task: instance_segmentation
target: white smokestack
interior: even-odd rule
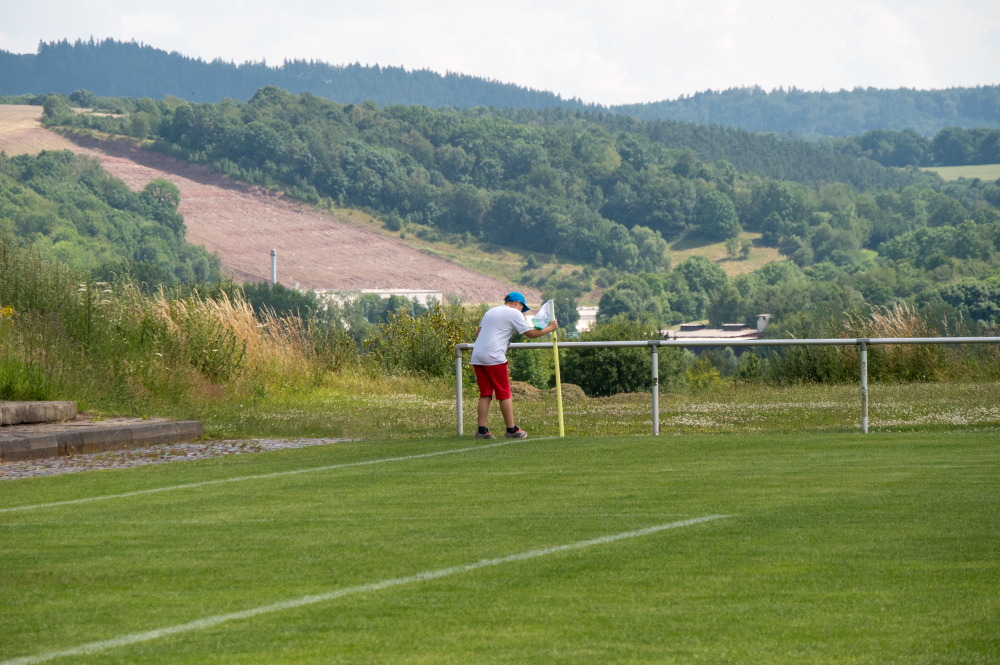
[[[272,286],[276,284],[276,250],[272,249],[270,253],[271,259],[271,284]]]

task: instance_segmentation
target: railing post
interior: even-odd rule
[[[868,434],[868,384],[867,361],[867,345],[866,340],[860,340],[860,371],[861,393],[861,430],[863,434]]]
[[[456,408],[457,436],[463,436],[463,388],[462,365],[462,349],[456,344],[455,351],[456,396]]]
[[[659,433],[658,370],[658,342],[654,341],[650,346],[651,353],[652,403],[652,434],[656,437]]]

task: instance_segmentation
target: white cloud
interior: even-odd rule
[[[945,6],[929,0],[846,0],[836,3],[795,0],[726,0],[717,2],[624,0],[615,3],[512,0],[504,3],[448,0],[418,3],[387,0],[364,2],[301,0],[224,0],[212,3],[176,0],[169,5],[131,0],[79,0],[73,4],[44,0],[28,3],[0,0],[0,11],[5,16],[0,48],[33,53],[39,40],[113,37],[133,39],[196,57],[241,61],[265,59],[274,65],[286,58],[319,59],[334,63],[363,62],[466,72],[603,103],[648,102],[703,90],[754,84],[831,90],[860,86],[925,88],[1000,83],[1000,16],[994,0],[956,0]]]

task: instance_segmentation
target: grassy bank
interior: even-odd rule
[[[380,325],[353,326],[339,309],[280,317],[269,311],[255,312],[240,290],[222,282],[147,294],[126,278],[106,284],[0,238],[0,399],[76,399],[83,410],[99,415],[158,416],[203,420],[208,436],[323,436],[381,438],[448,435],[454,431],[453,344],[472,339],[480,314],[457,306],[438,308],[414,319],[405,310]],[[661,423],[663,433],[758,431],[849,430],[858,426],[857,350],[809,349],[767,357],[715,358],[737,373],[723,378],[706,353],[693,364],[682,353],[660,353]],[[955,425],[989,426],[1000,421],[998,383],[1000,353],[994,347],[964,350],[879,347],[870,351],[871,427],[916,428]],[[566,403],[566,429],[571,435],[638,434],[649,432],[648,353],[626,349],[610,355],[563,350],[563,379],[584,385],[592,397]],[[917,336],[936,333],[914,311],[904,308],[851,320],[849,326],[822,336]],[[517,400],[517,422],[535,436],[557,432],[554,396],[544,394],[536,401]],[[549,351],[512,354],[513,372],[542,387],[549,382]],[[649,325],[615,319],[584,339],[640,339],[656,333]],[[477,395],[470,367],[465,368],[465,423],[471,432]],[[491,428],[500,431],[499,413],[492,414]]]
[[[378,379],[343,375],[326,386],[303,394],[275,396],[245,403],[219,400],[200,410],[177,411],[177,416],[200,418],[212,436],[328,436],[379,439],[450,436],[455,432],[454,381],[389,378]],[[666,435],[695,433],[857,431],[860,426],[860,399],[858,386],[805,384],[794,386],[726,386],[706,391],[660,394],[661,434]],[[874,384],[870,390],[869,422],[872,431],[918,431],[965,426],[981,428],[1000,428],[1000,384],[964,383]],[[651,426],[651,401],[648,392],[566,401],[564,411],[566,434],[583,436],[649,433]],[[515,419],[532,436],[557,436],[558,422],[555,396],[547,394],[537,401],[515,400]],[[465,389],[464,410],[465,432],[474,432],[477,393],[470,385]],[[494,405],[489,423],[493,432],[503,432],[502,418]]]

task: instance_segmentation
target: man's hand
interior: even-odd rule
[[[558,328],[558,324],[556,320],[552,320],[547,326],[539,330],[530,330],[524,333],[524,336],[528,338],[537,338],[553,332]]]

